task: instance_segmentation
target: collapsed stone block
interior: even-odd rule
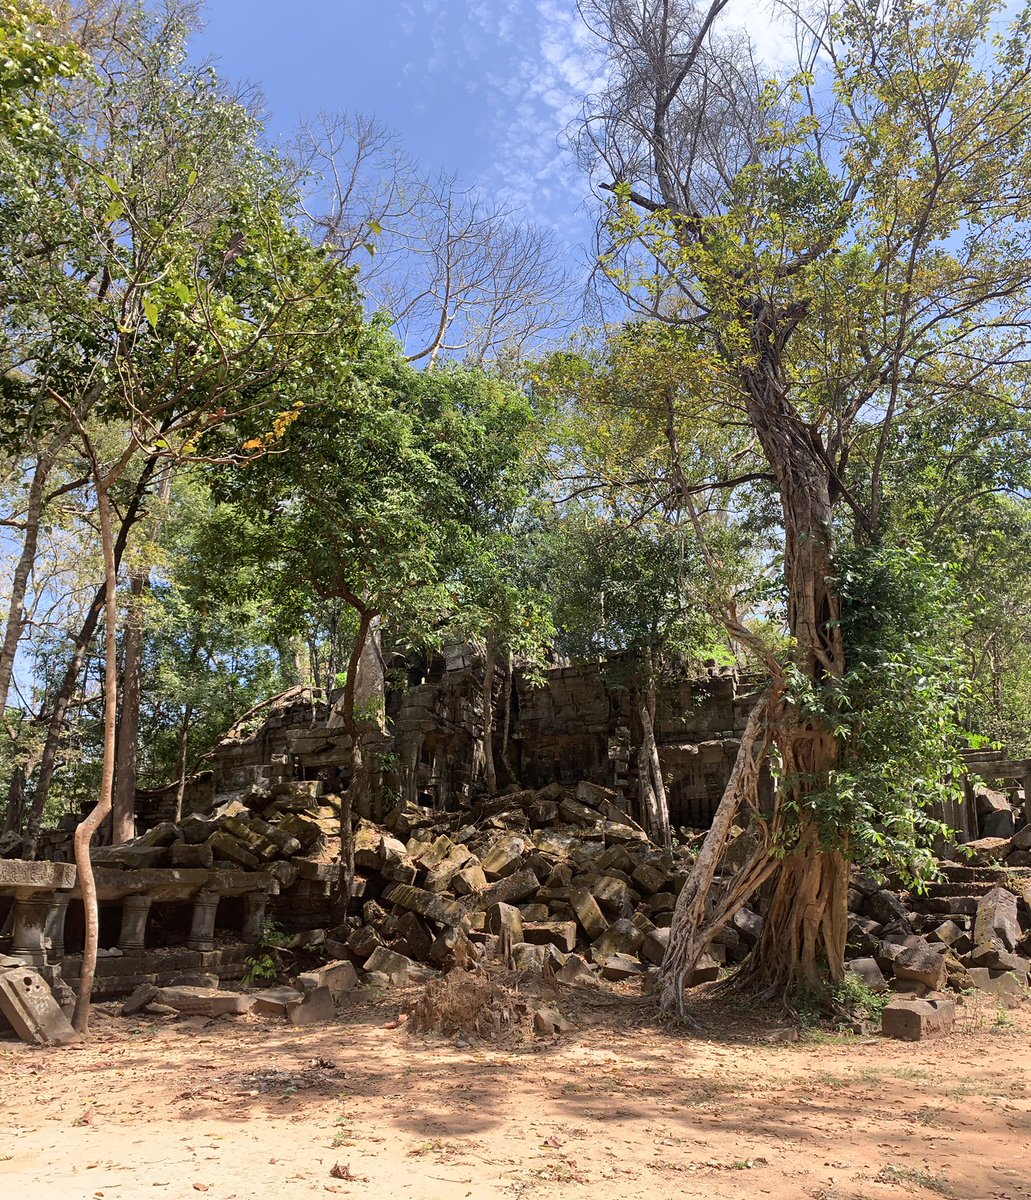
[[[296,1026],[309,1025],[335,1020],[336,1012],[333,993],[328,986],[319,986],[308,992],[300,999],[287,1005],[286,1014],[289,1023]]]
[[[358,975],[352,963],[346,959],[327,963],[310,971],[304,972],[297,976],[294,982],[301,992],[306,995],[320,988],[327,988],[334,1002],[338,1002],[359,985]]]
[[[1016,894],[996,885],[978,901],[974,923],[973,936],[975,946],[986,944],[997,938],[1008,951],[1015,950],[1022,936],[1018,918]]]
[[[80,1040],[80,1035],[75,1031],[55,1000],[48,984],[41,974],[33,968],[20,964],[16,967],[0,968],[0,1012],[22,1040],[33,1045],[64,1045]]]
[[[922,946],[905,947],[894,961],[894,971],[896,979],[918,983],[935,992],[945,985],[946,968],[943,954],[926,944]]]
[[[910,1000],[896,999],[887,1004],[882,1012],[882,1032],[887,1036],[902,1040],[915,1041],[938,1036],[944,1036],[951,1032],[955,1017],[956,1005],[953,999],[922,999]]]

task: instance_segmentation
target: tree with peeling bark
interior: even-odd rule
[[[602,205],[600,266],[640,315],[675,332],[684,385],[711,420],[748,431],[755,471],[771,475],[779,508],[789,656],[754,646],[771,676],[771,689],[752,722],[696,877],[680,899],[664,975],[664,1004],[682,1007],[685,972],[739,895],[704,913],[730,824],[723,817],[750,811],[761,833],[756,853],[739,874],[735,894],[771,880],[765,931],[751,963],[752,979],[781,997],[837,983],[843,976],[849,867],[866,812],[836,787],[856,735],[845,732],[851,664],[844,585],[846,551],[890,544],[893,471],[905,433],[939,412],[962,425],[986,403],[1004,402],[1023,412],[1023,381],[1031,321],[1031,65],[1026,54],[1031,15],[993,3],[946,0],[933,7],[905,0],[886,6],[851,3],[794,11],[800,63],[792,76],[768,79],[733,26],[734,0],[581,0],[580,10],[609,60],[605,91],[587,100],[576,143]],[[756,764],[765,751],[775,760],[779,782],[774,816],[759,812]],[[736,640],[756,642],[728,602],[722,617]],[[679,437],[688,446],[694,431],[684,424]]]

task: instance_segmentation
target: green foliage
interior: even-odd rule
[[[847,669],[842,678],[815,685],[795,674],[796,700],[806,715],[819,717],[840,740],[839,761],[825,784],[803,794],[822,831],[846,831],[853,860],[869,867],[892,867],[910,884],[918,887],[934,873],[932,840],[949,832],[932,811],[937,804],[961,796],[962,765],[957,750],[965,735],[959,720],[970,693],[962,662],[963,609],[953,567],[936,562],[920,551],[881,546],[850,549],[839,554],[840,586]]]
[[[258,940],[251,954],[246,957],[247,969],[243,977],[243,983],[249,986],[273,981],[278,977],[279,969],[275,955],[275,950],[286,942],[286,938],[277,922],[267,918],[262,924],[259,931]]]

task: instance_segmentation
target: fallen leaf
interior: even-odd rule
[[[352,1173],[349,1164],[343,1164],[337,1163],[332,1168],[330,1172],[331,1177],[349,1181],[357,1181],[368,1182],[367,1177],[358,1176]]]
[[[561,1138],[556,1135],[551,1135],[544,1141],[544,1145],[551,1148],[557,1149],[565,1144],[565,1139]]]
[[[385,1029],[395,1029],[400,1027],[406,1023],[408,1019],[408,1014],[401,1014],[399,1017],[391,1021],[387,1022],[381,1027]]]
[[[209,1189],[209,1185],[201,1183],[193,1183],[193,1189],[201,1192],[205,1192]]]

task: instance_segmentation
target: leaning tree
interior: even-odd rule
[[[817,988],[843,977],[849,866],[865,824],[881,822],[882,839],[906,866],[918,826],[909,794],[896,796],[897,811],[879,814],[838,780],[851,775],[847,713],[853,660],[843,582],[850,562],[874,562],[890,536],[897,450],[906,433],[942,411],[961,424],[985,404],[1008,405],[1018,426],[1031,312],[1031,136],[1031,16],[992,2],[846,2],[792,11],[799,63],[792,76],[769,79],[737,28],[732,0],[580,0],[580,11],[607,59],[604,90],[586,100],[575,143],[601,205],[598,264],[640,317],[672,331],[663,352],[676,358],[694,419],[746,431],[779,501],[789,654],[757,648],[771,674],[770,688],[752,717],[709,841],[680,900],[664,971],[664,1003],[682,1005],[683,979],[712,933],[767,879],[773,892],[752,970],[764,986],[786,997],[798,986]],[[713,909],[711,885],[734,818],[743,807],[754,814],[758,848]],[[757,793],[760,764],[771,756],[780,778],[773,813],[761,814]],[[723,613],[734,638],[751,637],[731,607]],[[695,431],[689,423],[677,432],[688,445]],[[882,559],[873,572],[898,579]]]

